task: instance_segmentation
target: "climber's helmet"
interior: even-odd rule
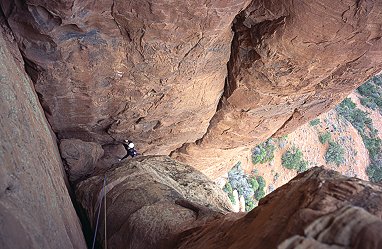
[[[133,143],[129,143],[128,146],[130,149],[134,148],[134,144]]]

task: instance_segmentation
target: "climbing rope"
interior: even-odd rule
[[[104,228],[105,232],[104,234],[105,238],[104,239],[105,243],[105,247],[103,248],[107,249],[107,243],[106,234],[107,236],[106,229],[106,174],[104,177],[103,186],[104,210]],[[101,197],[101,199],[98,206],[98,211],[96,223],[95,230],[93,238],[92,249],[96,248],[95,247],[96,235],[97,235],[99,220],[101,211],[102,199]]]
[[[107,249],[107,221],[106,216],[107,218],[106,205],[106,186],[105,188],[106,184],[106,176],[105,174],[104,183],[104,249]]]

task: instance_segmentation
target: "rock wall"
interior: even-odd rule
[[[232,44],[231,56],[228,66],[228,81],[218,109],[211,121],[207,132],[198,143],[187,144],[172,154],[174,158],[195,165],[210,176],[218,176],[225,165],[221,163],[222,159],[237,159],[241,151],[263,141],[271,136],[281,136],[289,133],[302,124],[331,109],[370,76],[379,72],[382,67],[382,39],[381,20],[382,1],[306,1],[276,0],[270,1],[254,0],[247,9],[237,16],[233,25],[234,37]],[[231,161],[231,166],[236,162]]]
[[[324,1],[288,0],[230,0],[206,2],[198,0],[183,2],[109,0],[105,1],[73,0],[54,1],[42,0],[12,1],[0,0],[1,6],[14,33],[27,65],[27,70],[33,79],[41,102],[49,121],[59,138],[72,138],[109,145],[126,138],[133,139],[142,154],[166,154],[194,166],[213,178],[224,172],[243,151],[271,136],[277,136],[287,133],[319,114],[328,110],[367,78],[381,70],[382,36],[380,15],[382,2],[369,0]]]
[[[138,145],[141,153],[154,154],[168,154],[186,142],[193,142],[204,134],[215,111],[219,97],[223,91],[225,77],[227,73],[226,64],[229,58],[232,37],[231,24],[236,14],[248,4],[248,0],[235,0],[213,1],[209,3],[202,1],[129,1],[119,0],[97,1],[70,0],[60,1],[41,0],[25,1],[13,1],[1,0],[1,4],[10,26],[14,32],[20,48],[28,64],[28,71],[33,77],[36,88],[50,124],[60,138],[76,138],[86,141],[94,141],[104,144],[111,143],[115,140],[131,139]]]
[[[0,249],[23,249],[28,248],[49,249],[53,248],[64,249],[72,248],[81,249],[86,248],[79,220],[72,205],[64,180],[64,174],[62,164],[54,136],[49,127],[35,93],[32,83],[24,70],[22,58],[10,31],[5,28],[4,19],[0,16],[0,112],[0,205]]]
[[[219,248],[302,248],[342,249],[349,248],[380,248],[382,241],[381,231],[382,225],[382,186],[354,178],[347,178],[336,172],[317,167],[299,175],[287,184],[260,200],[259,206],[249,213],[230,213],[230,204],[224,193],[202,174],[189,166],[177,162],[167,157],[150,157],[133,159],[117,165],[112,169],[102,172],[80,183],[76,188],[77,197],[87,213],[94,226],[97,216],[98,206],[104,196],[103,183],[104,176],[106,176],[107,218],[107,238],[108,248],[176,248],[183,249],[204,248],[208,249]],[[103,216],[104,210],[102,205],[98,237],[103,245],[104,241]]]

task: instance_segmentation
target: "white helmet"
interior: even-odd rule
[[[128,146],[130,149],[134,148],[134,144],[133,143],[129,143]]]

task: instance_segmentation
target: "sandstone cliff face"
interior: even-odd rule
[[[237,16],[233,25],[234,36],[230,60],[228,64],[228,81],[218,110],[211,121],[208,131],[198,143],[185,146],[172,155],[177,159],[198,166],[203,172],[213,176],[219,175],[220,167],[212,168],[208,165],[219,165],[221,158],[234,158],[242,149],[258,144],[271,136],[279,136],[287,134],[302,124],[333,107],[371,75],[381,71],[382,40],[381,19],[382,2],[366,1],[293,1],[289,0],[269,1],[260,1],[254,0],[248,8]]]
[[[40,99],[53,130],[58,133],[59,138],[77,138],[87,141],[96,141],[103,144],[112,142],[116,139],[129,138],[138,143],[141,153],[158,154],[167,154],[186,142],[193,142],[204,134],[215,111],[219,97],[222,93],[226,74],[226,64],[229,58],[232,35],[231,24],[237,13],[247,5],[246,0],[229,0],[206,3],[202,1],[171,2],[165,1],[75,1],[71,0],[56,2],[48,0],[37,0],[24,2],[1,1],[4,12],[28,63],[29,73],[33,76]]]
[[[382,68],[380,60],[382,47],[380,13],[382,6],[380,1],[306,1],[277,0],[268,1],[230,0],[206,2],[197,0],[184,2],[111,0],[98,2],[73,0],[55,1],[41,0],[13,1],[1,0],[1,6],[16,37],[48,119],[59,138],[73,138],[97,142],[105,146],[123,138],[131,138],[139,145],[138,149],[145,154],[171,154],[175,158],[193,165],[211,177],[219,175],[241,151],[273,135],[282,135],[330,108],[359,84]]]
[[[104,176],[107,180],[106,188],[107,204],[107,234],[108,248],[183,248],[187,249],[198,248],[312,248],[334,249],[347,248],[380,248],[382,241],[381,231],[382,223],[382,186],[354,178],[347,178],[333,171],[315,168],[299,175],[286,185],[278,189],[260,201],[259,206],[247,214],[241,213],[227,213],[230,209],[227,197],[199,172],[192,168],[166,157],[142,157],[119,164],[105,172],[101,172],[77,185],[76,192],[80,203],[85,208],[94,228],[98,205],[104,195],[102,188]],[[104,241],[103,220],[100,224],[99,239]],[[101,215],[105,211],[101,208]]]
[[[82,249],[86,248],[80,224],[70,199],[65,185],[63,168],[54,137],[51,132],[33,88],[33,84],[25,73],[21,56],[10,32],[3,29],[3,21],[0,16],[0,80],[1,84],[0,99],[0,183],[0,248],[7,249],[43,248],[47,249],[56,248],[66,249],[71,248]]]

